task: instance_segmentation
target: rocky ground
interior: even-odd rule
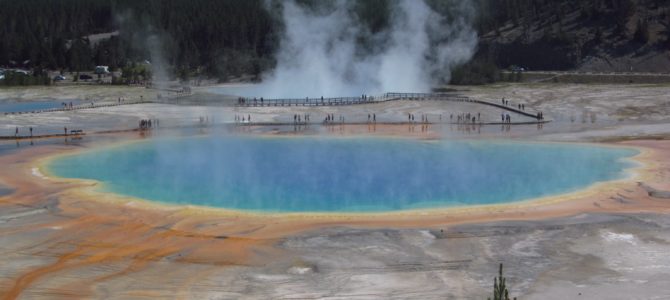
[[[407,229],[403,230],[387,229],[372,230],[348,228],[331,228],[301,234],[285,239],[278,246],[292,255],[264,267],[232,269],[212,279],[232,288],[229,295],[254,298],[299,299],[325,298],[332,299],[366,299],[373,298],[396,299],[484,299],[490,295],[493,278],[497,273],[498,263],[503,263],[511,295],[526,299],[661,299],[670,297],[667,278],[670,274],[670,258],[665,254],[670,246],[670,221],[664,215],[637,215],[581,214],[573,217],[536,221],[490,223],[443,228]]]

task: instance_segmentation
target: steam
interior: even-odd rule
[[[453,66],[467,61],[472,57],[477,41],[477,36],[471,25],[474,9],[469,1],[447,1],[450,18],[436,13],[424,1],[401,0],[392,3],[389,28],[377,33],[371,33],[355,15],[352,11],[353,1],[333,1],[331,7],[308,8],[291,1],[283,2],[282,17],[285,28],[280,44],[276,68],[263,76],[263,82],[246,96],[285,97],[354,96],[364,94],[374,94],[391,91],[402,91],[425,92],[437,83],[446,82],[450,79],[450,71]],[[373,47],[365,47],[360,44],[361,39],[372,43]]]
[[[159,89],[166,88],[170,79],[170,67],[165,54],[170,52],[165,50],[169,40],[168,35],[156,29],[146,21],[133,14],[131,10],[116,13],[115,20],[122,29],[121,31],[129,41],[131,46],[137,51],[146,55],[139,61],[135,63],[144,63],[144,59],[149,61],[152,75],[152,81]]]
[[[152,77],[152,81],[159,89],[163,89],[167,88],[167,84],[170,79],[169,78],[168,72],[167,68],[168,64],[165,59],[163,51],[163,43],[158,35],[152,33],[146,40],[147,48],[149,51],[151,65]]]

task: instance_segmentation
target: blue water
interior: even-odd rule
[[[321,138],[315,137],[283,138],[221,136],[202,138],[156,139],[124,146],[91,151],[62,158],[51,163],[49,168],[56,176],[101,180],[106,191],[173,204],[191,204],[242,210],[281,212],[365,212],[392,211],[419,208],[505,203],[578,190],[595,182],[623,178],[625,169],[633,164],[625,159],[638,153],[630,149],[560,144],[534,144],[485,141],[425,141],[373,138]]]
[[[0,112],[4,113],[7,112],[29,112],[48,109],[58,108],[62,108],[62,102],[73,102],[73,105],[78,105],[78,101],[76,102],[70,100],[64,101],[59,101],[56,100],[52,101],[42,101],[20,102],[0,102]]]

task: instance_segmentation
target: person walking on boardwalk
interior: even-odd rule
[[[15,137],[17,137],[19,132],[19,128],[17,126],[15,132]]]
[[[67,137],[67,127],[64,127],[64,133]]]
[[[29,129],[30,133],[30,137],[33,137],[33,129],[31,126]]]
[[[376,123],[376,114],[373,113],[373,122]]]

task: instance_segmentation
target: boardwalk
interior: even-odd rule
[[[236,106],[245,107],[259,107],[304,106],[330,106],[351,105],[364,104],[377,103],[392,100],[383,96],[379,97],[370,96],[368,97],[346,97],[324,98],[280,98],[276,99],[250,98],[240,98]]]
[[[524,107],[524,109],[519,109],[518,104],[510,101],[508,105],[489,100],[482,100],[461,96],[451,93],[402,93],[392,92],[379,96],[357,97],[319,98],[264,99],[262,98],[240,98],[236,106],[241,107],[265,107],[288,106],[335,106],[348,105],[371,104],[400,100],[421,101],[435,100],[439,101],[460,102],[470,102],[494,107],[509,111],[533,118],[537,117],[539,112],[529,107]]]

